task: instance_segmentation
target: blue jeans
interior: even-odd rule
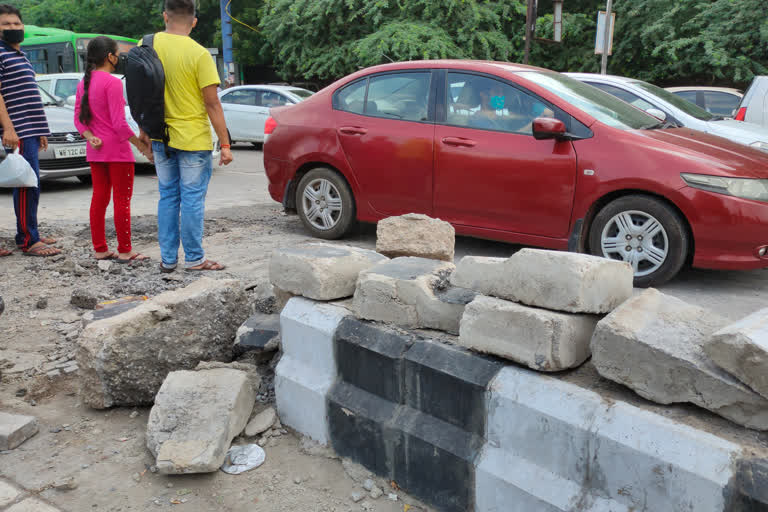
[[[197,266],[205,261],[204,251],[202,245],[204,218],[204,205],[208,186],[212,172],[212,160],[211,151],[183,151],[168,147],[166,157],[166,148],[161,142],[153,142],[152,147],[159,184],[160,199],[158,205],[158,239],[160,244],[162,265],[167,268],[173,268],[177,265],[179,242],[183,244],[186,268]]]

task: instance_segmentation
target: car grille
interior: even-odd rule
[[[48,171],[67,170],[89,167],[85,157],[77,157],[75,158],[45,159],[39,159],[39,166],[41,171]]]
[[[48,139],[49,144],[53,143],[57,144],[80,143],[85,142],[85,138],[81,136],[78,132],[71,132],[67,133],[53,133]]]

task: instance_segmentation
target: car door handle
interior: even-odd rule
[[[367,134],[368,130],[364,128],[358,127],[341,127],[337,130],[340,134],[349,135],[363,135]]]
[[[448,145],[452,146],[467,147],[474,147],[476,144],[476,142],[472,140],[459,137],[446,137],[442,139],[442,143]]]

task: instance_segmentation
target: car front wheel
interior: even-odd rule
[[[590,230],[589,245],[592,254],[629,263],[634,270],[634,284],[638,287],[656,286],[664,283],[674,277],[682,267],[686,260],[689,248],[689,236],[684,221],[676,211],[661,200],[652,197],[637,195],[632,195],[616,199],[601,209],[595,217]]]
[[[325,168],[316,168],[307,173],[300,181],[296,191],[296,205],[297,211],[304,225],[317,237],[327,239],[337,239],[343,237],[351,228],[355,219],[355,206],[352,193],[345,179],[335,171]]]

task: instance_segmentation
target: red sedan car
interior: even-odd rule
[[[636,286],[656,285],[673,277],[688,260],[696,267],[719,269],[751,269],[768,267],[768,154],[687,128],[675,128],[595,88],[549,70],[507,63],[465,61],[422,61],[382,65],[362,70],[334,83],[298,105],[273,110],[265,128],[264,162],[272,198],[297,211],[305,226],[316,236],[329,239],[342,237],[356,221],[375,222],[385,217],[415,212],[452,222],[458,234],[562,250],[580,251],[629,262],[634,268]]]

